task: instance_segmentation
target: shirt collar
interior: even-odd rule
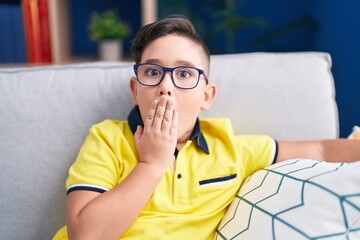
[[[209,151],[207,143],[204,136],[203,135],[200,128],[200,123],[199,118],[197,118],[193,131],[189,139],[192,140],[196,140],[197,145],[206,153],[209,154]],[[128,116],[128,122],[131,130],[133,134],[135,133],[138,125],[139,125],[144,128],[144,124],[141,117],[139,107],[135,106],[130,112]]]

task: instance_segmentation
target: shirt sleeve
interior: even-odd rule
[[[89,133],[82,147],[81,148],[76,160],[70,168],[69,171],[69,175],[66,183],[67,193],[77,190],[85,190],[94,191],[102,193],[116,186],[120,172],[122,171],[122,165],[119,161],[115,153],[114,140],[114,136],[105,133],[119,132],[119,129],[113,129],[115,124],[105,123],[101,123],[90,128]]]
[[[239,149],[242,160],[242,166],[244,173],[246,177],[250,175],[256,171],[264,168],[272,164],[276,161],[278,149],[277,143],[274,139],[269,136],[263,135],[245,135],[241,136],[237,136],[237,145],[241,147]]]

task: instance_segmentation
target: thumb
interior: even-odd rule
[[[143,128],[139,125],[138,124],[136,131],[134,135],[135,141],[135,143],[138,143],[143,133]]]

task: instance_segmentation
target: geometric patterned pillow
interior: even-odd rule
[[[272,165],[256,172],[245,181],[231,204],[218,228],[215,240],[228,239],[265,240],[269,239],[276,240],[324,239],[333,240],[351,240],[360,239],[360,162],[350,163],[331,163],[321,162],[309,159],[292,159]]]

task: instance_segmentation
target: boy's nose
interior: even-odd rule
[[[159,91],[160,95],[166,95],[171,96],[172,94],[173,88],[175,87],[173,83],[171,78],[171,74],[170,72],[166,72],[164,75],[163,79],[160,84],[159,87]]]

